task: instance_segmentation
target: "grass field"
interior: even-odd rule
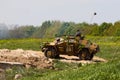
[[[11,49],[16,49],[20,48],[26,50],[40,50],[40,45],[44,42],[48,42],[54,40],[52,39],[34,39],[31,38],[27,39],[12,39],[6,40],[8,39],[4,40],[0,40],[0,49],[4,49],[4,48],[9,49],[13,50]]]
[[[83,66],[80,65],[82,64],[68,63],[59,62],[59,60],[55,60],[55,64],[53,65],[59,70],[55,70],[43,69],[44,70],[31,69],[27,70],[23,68],[14,68],[13,70],[7,71],[6,70],[6,74],[7,80],[12,80],[12,77],[17,73],[21,73],[23,76],[24,77],[20,80],[120,80],[120,37],[95,37],[87,36],[86,38],[100,45],[100,52],[97,54],[96,55],[105,59],[109,61],[106,63],[99,63],[99,62],[95,64],[87,64]],[[21,39],[17,40],[16,39],[12,40],[0,40],[0,48],[16,49],[19,48],[25,49],[40,50],[39,47],[41,43],[42,42],[51,41],[54,39]]]

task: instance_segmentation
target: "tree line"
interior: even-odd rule
[[[74,35],[78,29],[82,32],[83,35],[101,36],[120,36],[120,21],[116,21],[115,23],[111,23],[103,22],[103,23],[98,25],[97,23],[91,24],[89,24],[85,22],[80,23],[68,22],[52,21],[46,21],[42,23],[42,25],[37,27],[29,25],[25,26],[16,27],[7,31],[8,34],[9,35],[5,37],[8,38],[53,38],[58,36],[69,35]]]

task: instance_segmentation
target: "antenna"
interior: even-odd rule
[[[92,23],[94,16],[98,14],[95,12],[94,13],[91,18],[90,23]]]

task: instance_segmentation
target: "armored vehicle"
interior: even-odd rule
[[[42,52],[44,52],[44,55],[49,58],[57,58],[61,55],[77,56],[78,56],[80,60],[91,60],[95,54],[99,51],[99,46],[97,44],[93,43],[89,40],[87,40],[82,37],[81,38],[72,36],[69,36],[64,39],[62,38],[59,38],[52,42],[48,43],[44,43],[44,44],[42,48]]]

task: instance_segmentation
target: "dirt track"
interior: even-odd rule
[[[31,67],[35,67],[39,69],[44,68],[49,68],[53,66],[53,62],[51,61],[54,59],[47,59],[41,51],[24,50],[20,49],[14,50],[2,49],[0,49],[0,63],[9,63],[13,65],[15,64],[19,65],[23,65],[27,68]],[[84,64],[88,63],[87,64],[99,62],[106,62],[106,60],[102,58],[96,57],[96,56],[92,59],[94,60],[89,61],[81,60],[80,61],[78,57],[72,56],[61,55],[60,61],[67,62],[72,63],[70,62],[76,63],[80,63]],[[6,68],[6,66],[2,66],[5,68]]]

